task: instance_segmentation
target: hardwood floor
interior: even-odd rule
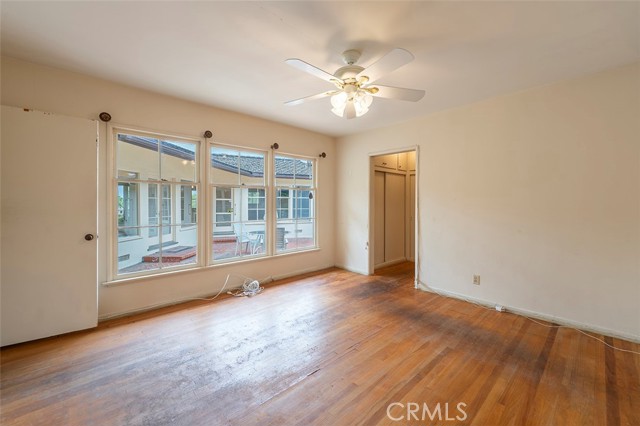
[[[616,351],[571,329],[544,328],[520,316],[488,310],[474,305],[412,289],[412,263],[381,270],[376,276],[366,277],[335,269],[268,286],[261,295],[251,298],[224,298],[211,302],[192,302],[101,324],[97,329],[4,348],[1,352],[1,424],[6,425],[354,425],[640,425],[640,356]],[[640,345],[608,337],[607,342],[626,349],[640,350]],[[414,417],[407,417],[407,409],[416,409]]]

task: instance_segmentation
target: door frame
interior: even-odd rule
[[[414,262],[415,266],[414,277],[414,286],[418,289],[419,277],[420,252],[419,235],[419,225],[420,221],[419,208],[419,197],[420,155],[419,156],[420,149],[419,145],[412,145],[403,147],[371,152],[368,154],[369,158],[369,194],[368,251],[368,275],[373,275],[375,268],[375,259],[374,255],[375,251],[374,231],[375,225],[375,198],[375,170],[373,157],[390,154],[394,154],[415,151],[415,183],[414,238]]]

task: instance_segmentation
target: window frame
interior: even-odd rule
[[[159,235],[164,226],[169,227],[171,237],[182,226],[177,221],[180,214],[175,205],[179,185],[187,185],[194,186],[197,193],[201,193],[203,149],[206,145],[205,139],[186,135],[182,135],[115,124],[107,124],[107,155],[108,159],[107,178],[107,216],[108,220],[107,231],[108,256],[107,282],[129,281],[133,279],[152,277],[158,275],[199,268],[206,264],[204,260],[206,256],[202,242],[203,235],[201,222],[199,213],[195,224],[188,226],[196,229],[196,261],[193,263],[149,270],[144,270],[128,273],[119,273],[118,268],[119,259],[118,250],[119,242],[144,239],[145,231],[155,225]],[[116,208],[116,193],[119,181],[118,173],[117,148],[117,134],[125,134],[134,136],[194,144],[196,156],[194,182],[178,180],[162,180],[160,175],[157,179],[143,179],[139,176],[135,179],[127,180],[138,184],[138,224],[139,234],[125,239],[118,239],[118,216]],[[140,202],[145,202],[141,199],[142,187],[146,185],[156,184],[158,188],[158,224],[154,225],[142,225],[140,221],[141,215]],[[170,204],[172,223],[162,226],[162,189],[164,185],[168,186],[171,197]],[[197,211],[202,211],[204,201],[198,195],[197,204]],[[162,161],[162,155],[159,149],[158,154],[158,162]],[[146,238],[158,238],[158,236]]]
[[[206,206],[211,210],[206,212],[207,216],[208,235],[213,236],[215,219],[218,214],[213,206],[213,201],[219,201],[212,194],[220,188],[229,188],[231,192],[231,204],[237,203],[240,211],[232,213],[231,219],[228,223],[234,233],[237,225],[243,227],[245,223],[257,225],[264,224],[264,251],[260,253],[245,254],[241,253],[228,258],[214,259],[213,241],[208,246],[207,263],[211,266],[227,264],[256,259],[262,259],[271,257],[269,227],[269,221],[270,201],[268,196],[269,190],[269,161],[270,155],[269,151],[248,147],[219,143],[215,141],[209,141],[207,148],[207,195],[212,198]],[[212,166],[210,161],[211,151],[214,147],[226,150],[259,154],[263,156],[264,160],[263,186],[242,182],[240,171],[240,160],[238,164],[238,179],[236,183],[220,182],[214,182],[211,172]],[[250,220],[248,207],[249,189],[265,190],[265,219]],[[245,201],[243,191],[246,191],[246,206],[244,206]],[[246,218],[243,219],[246,207]],[[234,217],[237,212],[238,216]],[[226,198],[222,200],[230,200]]]
[[[247,146],[226,144],[206,138],[112,123],[108,123],[106,139],[107,165],[106,211],[107,225],[107,279],[104,285],[117,284],[123,282],[133,282],[158,276],[205,268],[223,267],[230,264],[264,260],[278,256],[284,256],[321,249],[318,231],[318,197],[319,167],[320,161],[314,157],[295,153],[283,152]],[[180,180],[161,182],[159,175],[158,182],[139,179],[132,179],[128,181],[138,183],[138,227],[141,231],[140,235],[128,237],[132,240],[145,238],[144,232],[150,225],[141,223],[141,215],[149,213],[147,209],[142,209],[140,203],[145,202],[142,184],[158,183],[158,215],[162,213],[161,188],[162,183],[169,185],[172,196],[172,217],[176,218],[170,226],[173,232],[188,231],[195,227],[197,238],[197,259],[195,263],[127,273],[118,273],[118,242],[123,240],[118,240],[118,213],[116,209],[116,195],[118,188],[117,137],[119,133],[162,140],[192,143],[196,145],[197,160],[194,182]],[[265,156],[264,184],[265,196],[265,216],[264,221],[265,233],[264,253],[259,256],[234,257],[222,260],[213,260],[212,236],[215,211],[210,187],[231,186],[227,184],[217,184],[212,181],[210,151],[213,146],[227,149],[260,153]],[[277,214],[275,166],[276,156],[284,156],[313,162],[313,183],[311,187],[304,187],[299,189],[314,191],[313,224],[314,246],[277,252],[276,247],[275,234],[278,221]],[[182,201],[180,185],[188,185],[194,187],[197,194],[195,202],[197,207],[195,224],[182,224]],[[284,187],[290,194],[287,202],[288,220],[294,220],[294,202],[291,196],[296,188]],[[239,183],[238,186],[246,189],[256,186]],[[158,234],[162,222],[159,216],[159,222]],[[158,157],[163,157],[159,150]]]
[[[320,249],[318,232],[317,203],[318,166],[319,162],[317,158],[308,156],[283,152],[274,152],[271,159],[272,168],[271,179],[272,179],[271,192],[272,196],[275,200],[279,191],[289,189],[289,201],[288,206],[289,214],[288,218],[280,219],[274,217],[271,228],[274,236],[272,246],[273,254],[278,256]],[[312,222],[313,236],[313,246],[278,250],[276,246],[275,236],[279,219],[281,222],[293,222],[296,231],[298,222]],[[301,186],[296,184],[295,171],[294,174],[294,184],[288,186],[278,185],[276,174],[276,157],[284,157],[294,159],[292,160],[310,161],[312,165],[311,186]],[[313,194],[313,208],[309,207],[310,217],[304,218],[297,217],[297,194],[301,191],[308,191]],[[276,216],[275,208],[272,216]]]

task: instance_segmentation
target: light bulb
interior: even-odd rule
[[[358,90],[353,97],[354,105],[356,113],[356,117],[360,117],[368,112],[370,106],[372,102],[373,98],[369,93],[363,90]]]
[[[331,103],[333,107],[331,111],[338,116],[341,117],[343,116],[346,105],[347,104],[348,94],[344,92],[339,92],[341,93],[331,96]]]

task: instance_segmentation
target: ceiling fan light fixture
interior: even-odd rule
[[[359,50],[350,50],[343,52],[343,59],[346,65],[338,69],[332,74],[296,58],[286,59],[286,63],[334,85],[337,90],[329,91],[286,102],[285,105],[297,105],[304,102],[325,97],[330,97],[332,107],[331,111],[337,116],[349,119],[360,117],[366,114],[372,104],[374,96],[384,98],[416,102],[422,99],[425,94],[424,90],[420,90],[378,85],[370,86],[386,74],[411,62],[414,58],[410,52],[400,48],[394,48],[371,65],[366,68],[355,64],[360,56]]]
[[[344,113],[348,100],[348,94],[345,92],[341,92],[337,94],[332,96],[331,97],[331,103],[332,107],[333,107],[331,111],[337,116],[342,117]]]
[[[359,89],[353,93],[342,92],[331,97],[332,112],[339,117],[344,117],[344,114],[347,104],[352,103],[355,110],[356,117],[360,117],[366,114],[369,110],[369,108],[373,101],[373,96],[366,91],[361,89]]]
[[[356,112],[356,117],[360,117],[368,112],[369,108],[373,101],[373,96],[367,92],[363,90],[359,89],[354,95],[353,100]]]

